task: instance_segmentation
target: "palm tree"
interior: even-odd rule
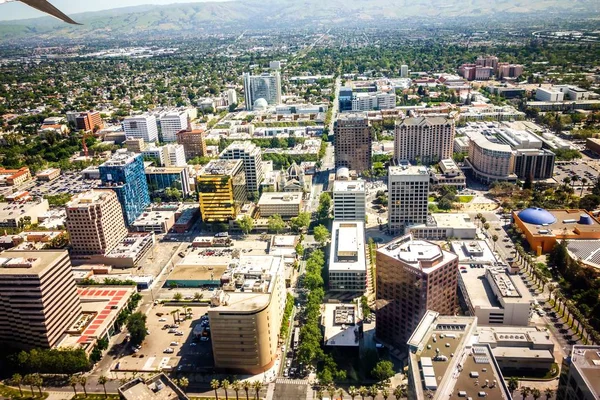
[[[75,395],[76,397],[77,395],[76,386],[79,382],[79,381],[78,377],[73,375],[69,379],[69,383],[72,387],[74,391]]]
[[[26,374],[23,379],[23,383],[30,386],[32,397],[34,397],[34,391],[33,387],[34,383],[34,376],[31,374]]]
[[[490,224],[486,222],[484,225],[484,229],[487,230],[489,230],[490,226]]]
[[[188,386],[189,386],[189,382],[188,378],[184,377],[182,377],[181,379],[180,377],[178,384],[185,393]]]
[[[16,373],[14,374],[13,374],[10,380],[11,384],[14,385],[18,386],[19,392],[20,390],[20,396],[23,397],[23,394],[21,385],[23,381],[23,377],[20,374]]]
[[[214,390],[215,394],[215,398],[218,400],[218,394],[217,390],[218,390],[220,386],[220,382],[216,379],[212,379],[210,383],[211,388]]]
[[[387,388],[383,388],[381,393],[384,400],[387,400],[390,395],[389,389]]]
[[[43,385],[43,379],[41,375],[39,374],[34,374],[33,379],[33,383],[38,389],[41,398],[43,396],[42,393],[41,389]]]
[[[221,385],[224,390],[225,394],[226,400],[228,400],[228,395],[227,390],[229,389],[230,385],[230,384],[229,380],[226,379],[222,381]]]
[[[242,386],[246,394],[246,400],[249,400],[249,390],[252,386],[252,384],[248,381],[243,381]]]
[[[544,394],[546,396],[546,400],[548,400],[554,395],[554,391],[550,388],[546,388]]]
[[[534,399],[535,400],[539,399],[541,396],[541,392],[538,388],[534,388],[531,390],[531,394]]]
[[[583,197],[583,193],[584,187],[588,182],[587,178],[583,177],[585,178],[581,178],[581,184],[580,197]]]
[[[239,400],[239,391],[241,390],[242,386],[240,381],[236,379],[232,383],[232,389],[235,391],[236,395],[236,400]]]
[[[519,385],[519,382],[517,378],[513,376],[512,378],[511,376],[508,382],[508,387],[511,394],[514,394]]]
[[[107,395],[106,386],[105,386],[108,381],[108,379],[106,376],[102,375],[98,378],[98,384],[100,384],[103,386],[105,397],[106,399]]]
[[[87,392],[86,390],[87,378],[83,375],[79,377],[79,382],[83,388],[85,397],[87,397]]]
[[[368,392],[369,396],[371,396],[373,400],[377,397],[379,390],[376,385],[373,385],[369,387]]]
[[[323,400],[324,394],[324,392],[320,387],[317,391],[316,396],[317,394],[317,399],[322,400]]]
[[[344,392],[342,388],[338,389],[337,393],[339,396],[340,400],[343,400]]]
[[[256,400],[258,400],[259,396],[259,393],[263,386],[263,385],[261,381],[255,381],[253,384],[253,386],[255,390],[256,396]]]
[[[499,238],[498,235],[495,234],[491,236],[493,237],[491,238],[494,243],[494,250],[496,250],[496,242],[497,242]]]
[[[357,389],[355,386],[350,386],[348,390],[349,395],[350,395],[352,400],[354,400],[354,399],[357,395],[358,394]]]
[[[407,395],[407,392],[406,387],[403,383],[402,385],[398,385],[394,390],[393,395],[395,396],[396,400],[399,400]]]
[[[365,398],[368,394],[368,389],[366,387],[362,386],[360,388],[359,386],[358,392],[362,399],[362,400],[366,399]]]
[[[521,386],[520,392],[524,400],[529,394],[530,394],[531,390],[529,387],[523,386],[522,388]]]

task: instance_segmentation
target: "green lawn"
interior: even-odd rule
[[[428,202],[435,202],[435,197],[433,196],[429,196],[428,198]]]
[[[31,391],[29,387],[22,385],[23,393],[23,397],[21,397],[19,390],[0,384],[0,396],[12,399],[22,400],[37,399],[44,399],[48,397],[48,393],[42,391],[42,395],[40,398],[38,389],[34,387],[34,397],[31,396]]]
[[[467,203],[471,201],[474,197],[475,196],[469,195],[460,195],[462,196],[457,196],[458,201],[461,203]]]

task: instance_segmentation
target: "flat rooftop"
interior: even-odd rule
[[[580,259],[587,264],[591,265],[597,268],[600,268],[600,240],[574,240],[572,241],[568,241],[567,246],[568,250],[575,259]]]
[[[234,172],[243,162],[242,160],[212,160],[200,171],[199,176],[206,175],[232,175]]]
[[[64,256],[68,251],[45,250],[31,251],[8,250],[4,252],[0,253],[0,275],[39,275],[47,268],[55,264],[56,261]]]
[[[497,260],[492,250],[486,241],[482,240],[466,240],[462,241],[455,241],[451,242],[451,251],[457,255],[459,259],[459,264],[470,264],[491,265],[495,265],[500,260]]]
[[[474,399],[484,397],[490,400],[507,400],[511,398],[493,354],[489,346],[476,344],[474,333],[476,325],[476,317],[441,316],[437,313],[428,310],[408,343],[411,349],[410,358],[410,372],[415,382],[417,399],[426,398],[426,393],[433,393],[433,399]]]
[[[355,347],[359,346],[358,318],[358,307],[354,304],[335,304],[327,303],[323,305],[322,318],[322,324],[324,327],[324,341],[327,346]]]
[[[334,181],[333,192],[365,192],[365,182],[357,180],[349,181],[341,181],[338,180]]]
[[[436,270],[440,266],[444,265],[457,257],[455,254],[445,251],[438,245],[432,242],[418,239],[413,239],[411,234],[396,239],[378,248],[377,252],[381,253],[389,257],[397,259],[412,267],[420,270],[425,273],[430,273]]]
[[[283,284],[284,261],[283,257],[270,255],[252,256],[243,255],[232,263],[225,272],[221,279],[226,282],[219,290],[214,292],[211,302],[213,306],[210,310],[220,312],[247,312],[259,309],[265,306],[269,303],[276,284]]]
[[[107,257],[112,258],[136,258],[136,256],[154,244],[154,232],[146,232],[144,233],[130,233],[114,248],[110,252],[106,254]]]
[[[114,167],[123,166],[132,163],[137,156],[142,157],[138,153],[130,152],[124,149],[119,149],[113,154],[111,158],[99,166],[102,167]]]
[[[476,227],[468,214],[458,213],[436,213],[431,215],[437,227],[444,228],[448,227],[451,228],[460,228],[458,229],[470,228],[475,229]]]
[[[173,211],[146,211],[141,214],[132,224],[132,226],[153,226],[158,224],[162,224],[164,222],[170,220],[168,219],[174,218],[175,212]]]
[[[187,167],[182,166],[158,167],[151,166],[145,168],[145,174],[170,174],[181,173],[183,170],[187,168]]]
[[[332,225],[332,242],[330,254],[329,268],[329,272],[341,272],[345,271],[352,272],[366,272],[365,239],[364,221],[334,221]]]
[[[41,201],[30,201],[32,202],[20,203],[0,203],[0,222],[5,221],[11,219],[19,219],[19,216],[27,213],[33,208],[40,205]],[[47,201],[48,200],[42,200]]]
[[[296,204],[298,205],[302,203],[302,192],[266,192],[261,195],[258,205],[261,206],[285,204]]]
[[[600,346],[588,346],[574,345],[572,351],[571,357],[572,365],[578,370],[592,392],[597,398],[600,398]]]
[[[389,166],[389,175],[396,175],[417,176],[421,176],[429,178],[429,174],[427,168],[423,166],[402,165],[398,166]]]
[[[93,189],[88,191],[80,193],[74,196],[71,201],[67,203],[66,208],[88,208],[90,205],[102,203],[105,201],[107,201],[110,196],[114,196],[116,200],[115,192],[111,190],[103,190]]]
[[[150,379],[145,381],[141,378],[137,378],[125,384],[118,389],[122,397],[126,400],[187,400],[188,398],[167,376],[162,373]]]

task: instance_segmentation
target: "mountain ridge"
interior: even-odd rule
[[[325,3],[315,0],[236,0],[223,2],[180,3],[168,5],[144,5],[72,14],[72,18],[85,25],[81,26],[67,25],[51,17],[45,17],[20,20],[0,21],[0,41],[28,38],[38,39],[111,37],[114,33],[131,37],[164,33],[183,34],[205,32],[229,31],[233,28],[241,29],[315,26],[326,24],[333,26],[344,24],[353,25],[369,22],[374,23],[407,20],[429,22],[436,19],[463,18],[500,18],[510,15],[515,16],[532,14],[569,15],[577,14],[591,16],[600,14],[600,4],[592,0],[575,0],[567,2],[563,0],[496,0],[491,8],[488,0],[412,0],[331,0]]]

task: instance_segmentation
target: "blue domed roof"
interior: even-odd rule
[[[526,223],[538,225],[551,224],[556,222],[556,218],[549,212],[541,208],[528,208],[519,212],[518,216],[522,221]]]

